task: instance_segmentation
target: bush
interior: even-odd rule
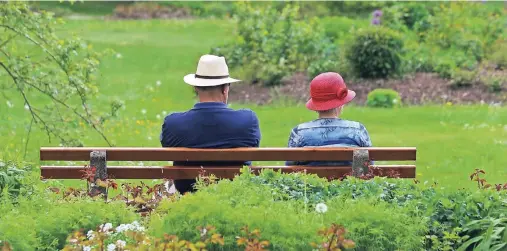
[[[4,189],[6,190],[5,193],[10,197],[17,197],[21,192],[22,182],[28,172],[32,169],[31,167],[22,165],[22,167],[18,167],[18,163],[12,161],[8,161],[0,159],[0,199],[4,193]]]
[[[453,73],[452,74],[450,84],[453,87],[459,88],[460,87],[467,87],[472,85],[478,82],[477,76],[477,72],[475,71],[469,71],[458,68],[451,72]]]
[[[500,219],[507,214],[507,206],[503,201],[507,199],[507,194],[490,189],[485,189],[487,182],[477,191],[443,189],[434,185],[416,184],[410,180],[398,180],[382,178],[367,180],[348,178],[342,181],[329,182],[313,175],[295,174],[282,174],[272,171],[263,171],[258,177],[246,172],[231,181],[224,180],[206,187],[201,187],[197,193],[186,196],[174,203],[166,202],[151,219],[149,233],[160,237],[163,233],[174,234],[183,239],[193,241],[199,238],[195,233],[195,227],[209,224],[217,227],[217,231],[225,236],[225,250],[235,250],[235,239],[230,237],[239,235],[238,228],[244,225],[259,229],[262,233],[262,238],[271,242],[270,250],[310,250],[309,242],[315,241],[315,230],[328,225],[332,222],[342,225],[349,231],[346,237],[356,242],[356,250],[455,250],[470,240],[481,240],[476,237],[486,234],[469,226],[470,222],[490,218]],[[318,203],[326,203],[326,208],[316,207]]]
[[[401,56],[403,53],[403,41],[397,33],[387,28],[373,27],[368,29],[360,30],[352,42],[348,52],[347,57],[351,64],[354,70],[360,77],[369,78],[387,77],[399,73],[401,66]]]
[[[496,64],[496,68],[500,70],[505,69],[507,69],[507,41],[498,41],[494,46],[492,50],[492,52],[489,58],[492,62]]]
[[[213,225],[224,237],[224,250],[238,250],[234,236],[240,235],[238,229],[245,225],[260,230],[263,238],[271,243],[269,250],[311,250],[310,243],[318,240],[317,231],[322,227],[328,226],[332,223],[343,225],[349,233],[346,238],[354,236],[358,250],[388,250],[397,247],[403,250],[413,250],[421,247],[421,237],[425,231],[426,225],[423,217],[415,216],[402,207],[394,208],[385,202],[373,202],[369,200],[346,200],[342,197],[326,201],[329,197],[320,197],[327,195],[327,181],[310,176],[298,175],[281,175],[267,172],[263,177],[256,177],[245,174],[231,182],[226,180],[214,185],[201,189],[198,193],[186,196],[176,203],[167,203],[159,209],[159,216],[153,216],[150,223],[150,232],[159,237],[164,233],[173,234],[185,240],[195,241],[199,238],[195,233],[195,227],[203,225]],[[313,207],[324,200],[327,205],[327,212],[318,213]],[[307,194],[307,202],[305,205],[305,190]]]
[[[280,11],[274,8],[265,7],[258,9],[253,8],[251,4],[242,2],[237,4],[237,36],[235,42],[220,48],[213,48],[212,53],[226,57],[232,67],[242,67],[243,79],[255,82],[261,82],[266,85],[274,85],[279,84],[281,79],[294,73],[306,71],[312,62],[314,64],[312,69],[328,68],[337,57],[338,50],[334,44],[327,39],[317,20],[305,21],[298,20],[299,14],[297,5],[287,5]]]
[[[363,19],[354,19],[342,16],[332,16],[330,17],[325,17],[321,19],[321,23],[325,31],[326,36],[334,40],[338,40],[341,42],[346,41],[353,35],[355,30],[362,28],[366,28],[369,26],[369,22]]]
[[[401,98],[399,94],[399,93],[394,90],[390,89],[375,89],[368,94],[367,99],[366,105],[370,107],[376,107],[389,108],[400,107],[401,105]]]
[[[498,92],[502,91],[503,87],[503,86],[507,84],[507,77],[504,77],[491,74],[487,76],[482,80],[489,90],[493,92]]]
[[[383,22],[389,27],[396,29],[401,29],[405,28],[419,32],[425,31],[429,29],[431,25],[429,22],[430,13],[429,9],[433,5],[430,3],[415,3],[400,3],[392,6],[384,10],[384,14],[382,18]]]
[[[42,193],[35,197],[29,198],[19,197],[16,204],[12,204],[5,199],[0,206],[0,240],[7,242],[16,250],[60,250],[64,245],[68,234],[81,228],[90,229],[105,222],[111,222],[115,224],[129,222],[139,217],[131,210],[126,208],[125,203],[121,202],[105,203],[102,201],[94,201],[87,199],[64,201],[56,198],[50,194]]]

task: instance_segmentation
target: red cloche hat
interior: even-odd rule
[[[327,72],[321,74],[317,76],[311,81],[310,86],[310,100],[307,102],[306,107],[311,110],[316,111],[324,111],[336,108],[350,102],[356,95],[355,91],[348,90],[346,86],[342,77],[338,73],[332,72]]]

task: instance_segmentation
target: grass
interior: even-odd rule
[[[63,36],[74,33],[92,42],[96,49],[113,48],[119,55],[104,60],[100,72],[101,91],[93,106],[99,109],[110,99],[118,97],[125,101],[127,107],[121,111],[119,119],[109,122],[106,126],[106,133],[117,146],[159,146],[159,135],[164,112],[182,111],[191,108],[194,102],[192,90],[182,80],[183,76],[194,71],[199,56],[208,52],[211,47],[230,41],[233,28],[231,21],[207,20],[163,21],[101,21],[97,20],[68,22],[59,32]],[[425,106],[404,108],[392,110],[357,107],[346,107],[343,118],[361,121],[369,130],[374,146],[414,146],[418,147],[417,178],[422,181],[434,179],[445,186],[454,188],[469,187],[475,185],[466,179],[475,168],[481,168],[487,171],[487,180],[493,183],[507,182],[507,159],[505,155],[507,149],[507,107],[471,106]],[[313,119],[315,115],[305,109],[303,105],[289,105],[281,103],[268,106],[239,105],[232,104],[233,108],[247,107],[253,109],[260,118],[262,137],[261,146],[266,147],[285,146],[292,127],[301,122]],[[23,108],[22,99],[15,93],[7,93],[15,107],[8,108],[5,101],[0,102],[0,154],[22,157],[29,115]],[[38,163],[38,148],[42,146],[58,146],[57,142],[49,143],[42,131],[32,133],[26,159]],[[87,146],[106,146],[99,136],[89,130],[82,136]],[[161,81],[161,86],[156,85],[156,81]]]

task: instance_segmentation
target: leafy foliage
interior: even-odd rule
[[[358,76],[366,78],[380,78],[391,76],[399,73],[401,69],[403,49],[403,41],[399,35],[394,31],[386,28],[378,27],[373,27],[358,31],[347,53],[347,57]]]
[[[31,198],[19,197],[15,205],[4,200],[0,207],[0,235],[1,240],[9,243],[14,250],[60,250],[65,244],[68,234],[77,229],[90,229],[95,227],[100,224],[105,220],[117,224],[124,222],[131,222],[139,217],[130,209],[126,208],[125,203],[119,202],[104,203],[103,200],[82,199],[62,200],[46,193],[41,193]]]
[[[197,229],[199,232],[200,240],[195,243],[179,239],[177,236],[165,234],[163,238],[154,238],[146,234],[143,227],[136,220],[130,224],[122,224],[115,228],[111,223],[103,224],[97,227],[96,231],[90,230],[86,232],[77,231],[68,237],[67,244],[63,249],[64,251],[99,250],[117,250],[121,251],[126,250],[185,250],[196,251],[207,250],[206,247],[210,247],[223,245],[223,237],[215,231],[215,227],[209,226],[203,227],[199,226]]]
[[[32,12],[28,7],[26,3],[11,1],[0,3],[0,77],[10,80],[0,83],[0,92],[7,98],[11,95],[18,95],[23,98],[25,109],[30,113],[31,121],[27,131],[31,132],[33,123],[45,131],[50,141],[55,137],[62,145],[82,145],[78,134],[79,130],[78,121],[84,123],[101,135],[104,140],[110,145],[109,141],[102,131],[102,123],[115,114],[122,104],[118,101],[111,102],[111,114],[104,113],[100,115],[93,110],[89,99],[98,93],[98,87],[95,83],[95,77],[100,63],[99,59],[105,54],[93,51],[90,45],[78,38],[61,39],[56,34],[53,27],[61,23],[60,19],[54,19],[52,13],[42,11],[38,13]],[[34,102],[35,96],[45,99],[46,103]]]
[[[366,105],[370,107],[376,107],[389,108],[400,107],[401,105],[401,98],[399,94],[399,93],[394,90],[390,89],[375,89],[368,94],[367,99]]]
[[[320,27],[315,19],[308,21],[299,21],[298,5],[287,5],[280,11],[270,7],[262,6],[257,9],[248,3],[238,3],[238,11],[236,16],[237,26],[237,36],[234,43],[226,46],[212,49],[213,54],[222,55],[226,57],[231,67],[241,67],[245,78],[253,82],[261,82],[267,85],[277,85],[282,78],[299,71],[306,71],[308,67],[312,66],[312,74],[319,70],[325,69],[329,70],[335,67],[336,55],[338,51],[333,43],[325,37],[324,32]],[[317,65],[312,65],[313,61]]]
[[[27,196],[26,192],[33,189],[28,185],[24,187],[24,180],[30,173],[34,169],[26,163],[17,163],[13,161],[6,160],[0,159],[0,200],[4,194],[8,195],[10,198],[14,199],[22,193],[23,188],[26,190],[24,195]]]
[[[390,247],[394,245],[406,249],[421,245],[420,236],[424,234],[425,225],[419,216],[413,216],[401,208],[393,208],[384,202],[376,203],[366,199],[350,200],[338,195],[342,191],[325,180],[311,175],[297,174],[287,175],[266,171],[259,176],[244,173],[233,181],[223,180],[218,183],[203,187],[197,193],[184,196],[176,203],[163,202],[151,218],[150,229],[154,235],[159,236],[168,231],[184,239],[195,240],[191,230],[196,226],[206,224],[214,225],[224,237],[224,249],[235,250],[235,240],[228,237],[240,234],[237,229],[247,224],[250,228],[262,230],[262,237],[271,242],[270,250],[303,250],[311,248],[310,243],[321,243],[322,239],[314,234],[320,229],[337,222],[349,230],[346,238],[352,239],[360,250],[368,250],[375,246]],[[329,210],[314,210],[315,205],[325,201]],[[371,223],[375,219],[376,223]]]

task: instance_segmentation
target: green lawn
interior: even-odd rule
[[[60,33],[66,35],[73,32],[92,42],[95,48],[113,48],[118,54],[103,61],[100,73],[101,93],[94,102],[95,108],[118,96],[126,102],[126,109],[121,111],[120,118],[106,124],[106,133],[117,146],[159,146],[158,138],[164,112],[180,111],[190,108],[194,102],[192,90],[182,80],[184,75],[193,71],[200,55],[209,52],[210,48],[229,41],[233,28],[232,22],[213,20],[174,21],[109,21],[91,20],[69,22]],[[393,110],[346,107],[344,118],[360,121],[369,129],[374,146],[414,146],[418,147],[417,178],[422,181],[436,179],[439,183],[452,187],[470,187],[474,185],[468,180],[468,174],[478,167],[487,171],[487,180],[493,183],[507,182],[507,107],[467,106],[433,106],[429,107],[412,107]],[[291,128],[301,122],[313,119],[315,115],[305,109],[303,105],[287,105],[281,104],[261,107],[232,104],[233,108],[248,107],[256,111],[260,119],[262,134],[261,146],[285,146]],[[30,120],[28,112],[24,110],[21,98],[12,98],[13,108],[8,108],[5,101],[0,102],[0,153],[11,156],[22,156],[27,126]],[[57,146],[55,142],[49,143],[43,132],[34,132],[31,138],[27,155],[28,160],[38,162],[38,147],[43,146]],[[90,131],[83,137],[87,146],[106,146],[99,136]],[[155,85],[157,81],[161,82],[160,86]]]

